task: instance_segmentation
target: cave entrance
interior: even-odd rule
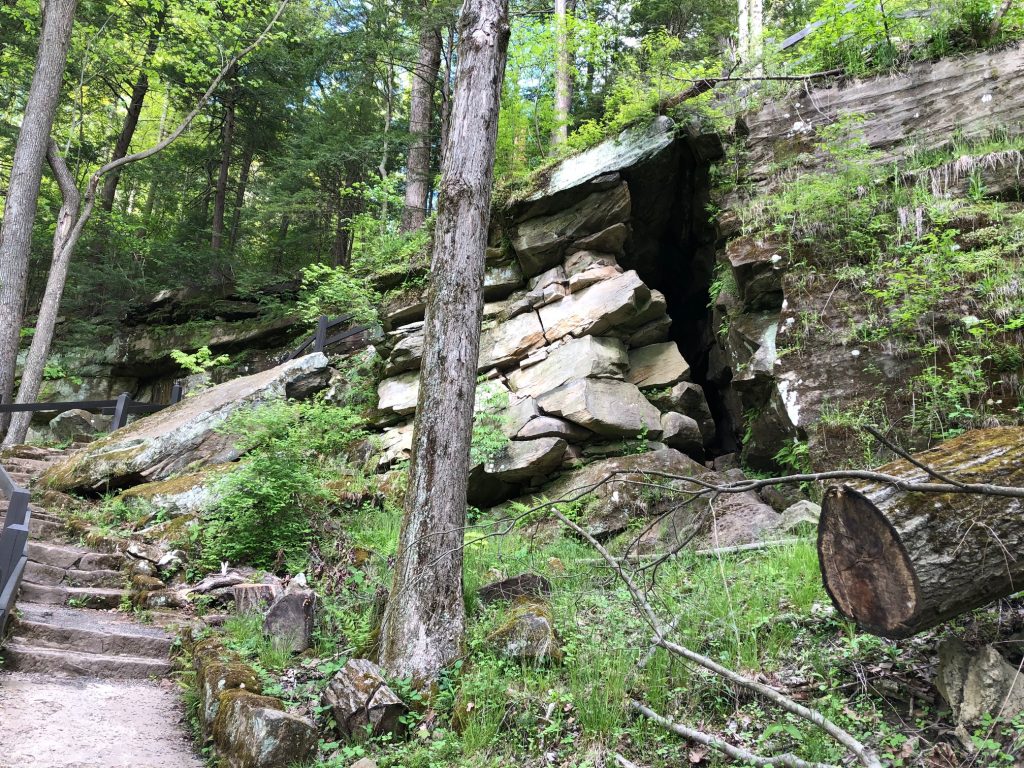
[[[664,294],[672,323],[669,335],[691,367],[691,380],[702,387],[716,424],[716,439],[709,449],[712,456],[739,451],[737,427],[726,409],[720,387],[708,378],[710,354],[717,344],[710,306],[710,289],[714,271],[717,229],[708,211],[711,188],[711,165],[723,156],[722,144],[717,134],[681,136],[657,156],[622,172],[631,193],[632,231],[622,263],[625,268],[635,269],[648,286]]]

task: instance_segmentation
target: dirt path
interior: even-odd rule
[[[184,715],[176,686],[170,681],[99,680],[86,678],[62,678],[30,673],[0,673],[0,767],[9,768],[202,768],[203,762],[195,756],[182,721]]]

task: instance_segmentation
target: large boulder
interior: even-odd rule
[[[560,643],[556,633],[550,605],[540,598],[528,597],[517,601],[502,624],[487,637],[488,642],[501,654],[520,661],[538,664],[550,661],[560,662],[563,656]]]
[[[408,710],[404,703],[387,685],[383,670],[371,661],[364,659],[349,659],[344,666],[333,678],[324,692],[322,702],[324,707],[328,708],[333,716],[338,734],[350,742],[363,742],[369,739],[387,736],[401,738],[407,730],[403,719]]]
[[[657,409],[646,400],[636,386],[623,381],[604,379],[575,379],[540,397],[538,401],[541,409],[547,414],[561,417],[600,435],[615,437],[630,437],[645,433],[652,438],[657,438],[662,431],[660,414]]]
[[[589,533],[599,539],[605,539],[627,530],[636,519],[661,518],[639,542],[642,551],[660,551],[689,539],[694,548],[732,546],[778,537],[781,516],[753,493],[721,494],[714,500],[712,509],[709,495],[692,498],[697,486],[685,478],[699,479],[702,483],[725,484],[729,480],[673,448],[663,447],[657,450],[596,461],[560,476],[540,489],[536,498],[519,500],[528,504],[539,499],[554,501],[568,499],[575,517]]]
[[[270,639],[275,648],[295,652],[302,652],[312,645],[316,605],[316,593],[309,589],[294,589],[290,587],[286,592],[278,597],[269,608],[263,621],[263,634]]]
[[[587,188],[597,180],[628,168],[641,165],[656,157],[671,146],[675,140],[675,122],[667,116],[661,116],[650,122],[631,127],[585,151],[567,158],[554,167],[537,189],[526,197],[526,202],[535,210],[542,204],[550,200],[552,204],[558,204],[560,196],[580,188]]]
[[[629,353],[629,368],[625,379],[641,388],[668,387],[689,378],[690,367],[679,351],[675,342],[665,342],[631,349]]]
[[[536,312],[529,311],[483,330],[481,334],[478,366],[481,371],[493,367],[506,367],[516,362],[534,350],[544,345],[545,339],[544,328]]]
[[[550,343],[566,336],[600,335],[636,317],[651,302],[651,291],[635,271],[630,270],[571,294],[563,299],[538,309],[545,339]]]
[[[485,473],[509,484],[525,482],[535,478],[543,478],[555,470],[561,463],[567,444],[565,440],[557,437],[543,437],[538,439],[513,441],[485,463]]]
[[[79,409],[72,409],[59,414],[49,422],[50,431],[54,439],[60,442],[72,442],[79,439],[90,439],[101,432],[103,426],[98,418],[89,412]]]
[[[283,398],[290,382],[304,379],[314,372],[328,369],[328,360],[321,352],[290,361],[266,371],[232,380],[195,395],[100,439],[51,468],[41,478],[41,484],[59,490],[95,490],[133,485],[143,482],[166,479],[195,461],[210,465],[234,461],[239,455],[232,436],[217,429],[235,412],[259,403]]]
[[[556,388],[572,379],[591,377],[621,378],[627,364],[626,350],[622,342],[616,339],[584,336],[551,349],[546,358],[535,364],[518,369],[509,375],[509,383],[514,391],[537,397]]]
[[[407,415],[413,413],[416,409],[418,399],[419,377],[419,371],[412,371],[390,378],[382,380],[378,386],[378,409],[385,414]]]
[[[214,466],[201,471],[182,474],[169,479],[151,482],[129,488],[122,492],[121,498],[125,500],[139,500],[171,517],[199,513],[213,504],[217,498],[215,489],[218,477],[232,466],[227,464]]]
[[[630,214],[630,196],[628,186],[623,182],[611,189],[593,192],[574,205],[543,216],[538,216],[520,223],[512,242],[513,247],[526,276],[533,276],[558,264],[569,245],[577,239],[595,234],[615,224],[628,221]]]
[[[1009,663],[994,645],[987,645],[973,653],[957,637],[950,637],[940,643],[936,687],[953,711],[958,736],[967,744],[971,743],[970,734],[988,717],[1002,717],[1009,721],[1024,711],[1024,682],[1017,665]]]

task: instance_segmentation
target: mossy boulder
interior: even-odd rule
[[[200,712],[204,725],[208,728],[213,724],[219,712],[223,695],[227,692],[241,690],[253,693],[262,693],[262,685],[256,672],[236,655],[226,651],[221,646],[220,650],[207,652],[203,661],[196,655],[197,671],[197,680],[200,698]]]
[[[197,463],[204,466],[222,464],[236,460],[239,456],[234,437],[218,430],[234,412],[258,403],[285,397],[288,384],[317,371],[326,369],[329,361],[321,352],[290,361],[267,371],[235,379],[202,392],[106,436],[54,466],[41,476],[40,484],[51,489],[92,491],[138,485],[144,482],[169,479],[184,468]]]
[[[487,637],[488,642],[503,655],[523,661],[539,664],[551,661],[560,662],[563,657],[561,645],[554,627],[554,622],[550,605],[545,601],[536,597],[524,597],[516,601],[504,622]]]
[[[182,515],[201,512],[215,501],[214,487],[216,480],[231,465],[216,465],[197,472],[186,473],[163,480],[146,483],[125,490],[121,495],[124,500],[137,499],[143,501],[156,510],[160,510],[174,517]]]
[[[259,695],[244,689],[235,689],[223,693],[220,698],[220,707],[213,725],[212,734],[221,758],[220,763],[231,768],[286,768],[303,763],[312,757],[318,742],[318,733],[314,725],[307,720],[284,711],[283,703],[276,698]]]

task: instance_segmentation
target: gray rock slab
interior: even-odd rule
[[[635,385],[612,379],[595,379],[585,378],[573,380],[546,394],[538,399],[540,407],[545,413],[563,418],[601,435],[616,437],[626,437],[635,436],[645,432],[650,438],[657,439],[662,431],[660,412],[647,401]]]

